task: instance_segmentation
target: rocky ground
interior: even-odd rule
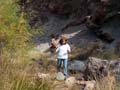
[[[55,84],[56,85],[54,90],[80,90],[80,88],[83,88],[83,90],[93,90],[94,87],[95,89],[97,85],[95,85],[96,81],[98,83],[95,79],[97,77],[99,81],[99,85],[103,85],[103,80],[105,80],[104,84],[109,86],[113,86],[114,80],[120,81],[120,63],[119,56],[118,54],[118,59],[112,60],[111,61],[100,59],[104,57],[107,58],[111,56],[113,57],[113,53],[111,52],[115,52],[117,48],[118,53],[119,52],[120,52],[118,49],[120,49],[120,24],[119,19],[120,21],[120,15],[118,14],[117,16],[113,17],[103,25],[100,29],[101,30],[110,34],[114,39],[115,40],[111,43],[107,43],[96,36],[93,32],[88,29],[84,23],[80,25],[74,26],[68,28],[63,32],[61,31],[64,26],[65,26],[72,21],[77,20],[78,20],[78,17],[73,16],[75,15],[70,15],[69,18],[64,17],[59,15],[60,14],[56,14],[46,11],[41,14],[46,17],[42,17],[44,22],[43,23],[41,22],[41,16],[40,17],[38,13],[39,19],[38,17],[36,21],[40,21],[39,23],[42,23],[42,25],[41,26],[43,30],[42,31],[42,35],[38,35],[33,38],[33,41],[35,45],[34,51],[33,49],[29,54],[36,53],[38,56],[37,60],[36,57],[33,60],[37,62],[37,65],[35,66],[36,74],[35,76],[40,79],[51,79]],[[68,43],[70,44],[72,51],[70,55],[70,59],[68,69],[69,67],[69,75],[68,79],[64,81],[64,77],[61,73],[59,74],[56,73],[56,58],[55,54],[51,54],[49,51],[49,43],[51,39],[50,36],[52,34],[58,34],[59,36],[64,35],[68,38]],[[94,54],[93,56],[98,56],[95,54],[97,54],[101,53],[100,58],[89,57],[92,56],[92,53]],[[105,56],[101,54],[103,54],[107,52],[112,53],[112,54],[108,54]],[[39,53],[42,53],[43,57],[39,59]],[[103,88],[105,89],[97,89],[100,90],[107,90],[107,88]],[[58,80],[56,80],[56,76],[58,76]],[[109,71],[111,74],[111,71],[113,75],[109,74]],[[94,78],[93,72],[96,76]],[[72,84],[74,86],[76,86],[71,88]],[[110,79],[111,83],[108,83]],[[76,5],[76,2],[75,4],[72,5]],[[115,79],[114,77],[115,74]]]
[[[90,58],[84,61],[78,60],[69,61],[68,68],[68,72],[69,74],[66,80],[64,80],[64,76],[61,72],[57,73],[56,68],[56,60],[49,59],[49,55],[48,58],[38,59],[36,59],[32,60],[36,62],[35,67],[35,72],[36,70],[35,77],[36,78],[38,79],[49,80],[47,81],[52,80],[54,86],[54,90],[82,90],[82,87],[85,90],[98,90],[94,88],[104,87],[106,88],[102,89],[100,90],[104,90],[109,88],[104,86],[103,82],[104,80],[105,85],[112,85],[117,82],[116,81],[116,79],[119,84],[120,80],[120,63],[119,59],[117,60],[111,61],[105,60],[101,60],[103,59],[92,57],[88,57]],[[98,86],[100,82],[102,86],[96,87]],[[88,89],[85,89],[86,88]]]

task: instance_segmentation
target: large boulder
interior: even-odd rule
[[[115,75],[115,76],[118,82],[119,80],[120,82],[120,60],[110,60],[110,61],[97,58],[93,57],[89,57],[89,58],[86,65],[87,65],[87,67],[84,73],[85,74],[84,78],[87,80],[96,79],[100,79],[106,76],[111,73],[114,75]]]
[[[71,63],[68,67],[69,70],[78,71],[84,72],[86,68],[85,62],[78,60],[73,60],[75,61]]]
[[[112,60],[114,61],[110,61],[110,68],[113,72],[115,75],[117,80],[120,81],[120,60]]]
[[[94,79],[99,78],[100,79],[102,77],[107,76],[107,75],[109,71],[109,66],[108,68],[109,64],[108,60],[104,60],[97,58],[93,57],[89,57],[88,61],[87,62],[87,67],[84,73],[85,73],[85,79]]]

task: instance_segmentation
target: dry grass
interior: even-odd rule
[[[2,52],[0,58],[1,58],[0,63],[0,90],[58,90],[54,88],[57,86],[54,86],[61,82],[59,82],[56,84],[54,80],[46,80],[36,79],[34,76],[34,75],[36,72],[34,68],[34,66],[37,64],[31,61],[30,60],[31,57],[27,56],[28,55],[24,56],[24,53],[18,54],[21,54],[16,56],[18,57],[12,58],[11,59],[11,54],[4,50],[4,52]],[[111,76],[111,74],[107,74],[109,75],[105,77],[98,81],[99,80],[95,80],[97,81],[96,85],[95,90],[116,90],[116,82],[114,76]],[[74,87],[69,90],[79,90],[80,86],[74,86]],[[44,63],[46,62],[43,62],[43,66],[45,67],[49,66],[50,62]],[[48,72],[49,74],[49,69],[47,70]],[[64,84],[64,82],[61,83]],[[60,85],[62,88],[61,84]],[[118,88],[117,90],[119,90]],[[64,90],[64,87],[63,88]]]
[[[30,28],[25,17],[24,18],[25,13],[22,11],[20,7],[17,3],[18,0],[0,0],[0,39],[0,90],[51,90],[52,86],[52,85],[51,81],[46,81],[38,80],[34,78],[34,74],[36,73],[34,69],[34,63],[29,59],[34,56],[35,56],[36,53],[33,52],[31,55],[28,54],[31,44],[29,43],[31,34],[30,35],[30,31],[28,31]]]
[[[97,81],[96,85],[95,90],[116,90],[116,83],[117,85],[115,77],[109,74],[107,76],[102,78],[101,80]]]
[[[20,12],[20,7],[13,1],[18,1],[16,0],[0,0],[0,15],[1,13],[0,20],[0,90],[53,90],[54,88],[54,81],[52,80],[47,80],[35,79],[37,78],[33,75],[37,72],[34,67],[37,64],[32,61],[31,62],[31,58],[42,58],[46,59],[48,56],[41,54],[38,52],[32,52],[28,53],[29,51],[25,49],[27,47],[25,46],[29,47],[30,45],[26,45],[26,41],[27,43],[29,41],[29,37],[28,26],[23,14],[25,13],[23,12],[20,14],[16,12]],[[112,83],[112,79],[109,79],[104,81],[106,82],[104,83],[103,84],[104,80],[100,82],[99,82],[97,86],[98,86],[96,90],[114,90],[115,85],[114,84],[109,82],[110,80]],[[44,69],[45,68],[50,65],[48,64],[51,62],[44,62],[43,65]],[[81,50],[75,52],[72,57],[74,57],[74,54],[78,55],[78,52],[82,52],[85,50],[81,51]],[[49,67],[45,70],[49,71],[50,68]],[[72,89],[75,90],[75,87]],[[54,72],[54,70],[50,72]],[[88,50],[90,50],[89,48]]]
[[[44,81],[46,80],[40,80],[35,78],[34,75],[36,72],[34,68],[34,62],[30,61],[30,58],[27,56],[21,55],[25,53],[23,53],[14,58],[11,58],[11,54],[6,51],[5,53],[5,51],[1,53],[0,58],[1,58],[0,63],[0,90],[52,90],[53,86],[53,82],[50,80]]]

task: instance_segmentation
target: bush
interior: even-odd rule
[[[52,84],[51,86],[51,82],[39,81],[34,78],[33,79],[35,72],[33,67],[33,63],[30,60],[29,56],[27,55],[28,51],[29,46],[30,48],[30,44],[29,42],[31,34],[29,32],[29,25],[27,25],[27,21],[25,18],[25,13],[21,10],[19,5],[15,2],[17,2],[17,0],[0,0],[0,90],[51,90]]]
[[[26,41],[30,40],[29,39],[30,34],[29,34],[28,30],[28,26],[26,21],[24,17],[24,12],[20,12],[20,8],[15,1],[16,0],[1,0],[0,3],[0,14],[1,12],[0,21],[0,47],[2,48],[4,47],[8,49],[6,50],[10,50],[10,52],[12,51],[21,49],[26,45]]]

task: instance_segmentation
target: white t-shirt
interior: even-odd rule
[[[64,44],[66,45],[59,45],[57,49],[56,48],[57,55],[58,53],[58,58],[61,59],[68,59],[68,52],[72,51],[71,50],[69,44]]]

